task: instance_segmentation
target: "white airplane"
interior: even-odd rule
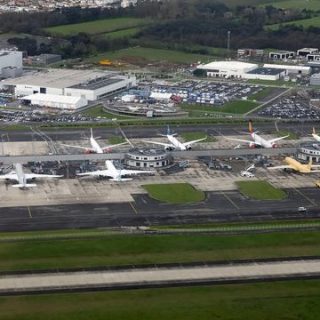
[[[316,132],[314,126],[313,129],[312,135],[314,139],[318,142],[320,142],[320,137]]]
[[[56,175],[40,174],[28,173],[24,173],[22,166],[20,163],[14,164],[15,168],[15,169],[9,173],[4,175],[0,175],[0,179],[7,180],[13,180],[18,182],[18,184],[11,185],[14,187],[21,188],[37,187],[36,186],[36,184],[32,184],[28,183],[28,180],[34,180],[40,178],[57,178],[64,177],[61,175]]]
[[[276,142],[284,139],[288,137],[289,135],[269,140],[267,140],[263,138],[255,132],[254,131],[252,126],[252,122],[250,119],[249,124],[249,132],[251,137],[253,141],[241,139],[231,138],[225,137],[229,140],[241,142],[248,143],[250,148],[258,147],[269,148],[273,148],[277,147],[277,146]]]
[[[89,130],[91,131],[90,142],[91,148],[87,147],[75,146],[74,145],[62,144],[61,145],[73,148],[81,149],[85,150],[86,153],[93,153],[102,154],[107,152],[111,152],[112,148],[115,147],[129,143],[127,142],[120,143],[118,144],[110,145],[105,147],[101,147],[96,140],[98,138],[94,138],[92,128]]]
[[[117,169],[114,165],[113,161],[109,160],[106,160],[105,164],[107,169],[105,170],[99,170],[90,172],[86,172],[77,174],[79,176],[85,176],[104,177],[108,177],[112,178],[109,180],[114,181],[129,181],[133,179],[129,178],[122,178],[122,176],[130,176],[148,173],[149,174],[154,173],[154,171],[145,171],[135,170]]]
[[[182,143],[174,136],[178,135],[176,133],[172,133],[171,134],[170,129],[168,125],[167,133],[166,135],[162,135],[160,136],[167,137],[170,143],[164,143],[152,141],[149,141],[143,140],[143,142],[148,143],[150,143],[163,146],[166,150],[173,150],[177,149],[181,151],[183,151],[190,150],[192,144],[202,141],[207,139],[207,137]]]

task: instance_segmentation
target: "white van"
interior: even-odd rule
[[[252,173],[247,171],[241,171],[240,175],[242,176],[240,177],[244,177],[253,178],[256,176]]]

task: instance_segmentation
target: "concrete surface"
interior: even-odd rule
[[[130,286],[139,287],[158,285],[196,284],[202,282],[206,283],[224,281],[246,281],[284,278],[309,277],[313,276],[316,277],[320,276],[320,260],[296,260],[291,261],[280,261],[270,262],[248,263],[229,265],[221,265],[197,267],[188,267],[156,268],[123,270],[103,271],[91,271],[60,273],[52,273],[0,276],[0,293],[24,293],[37,291],[42,292],[60,290],[70,290],[100,288],[115,288],[123,286],[130,287]]]

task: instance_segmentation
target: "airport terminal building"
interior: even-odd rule
[[[306,162],[310,161],[311,158],[314,163],[320,163],[320,144],[318,143],[303,143],[299,148],[297,153],[297,157],[298,159]]]
[[[173,157],[167,152],[163,149],[138,148],[134,148],[129,151],[125,156],[124,162],[126,167],[133,169],[160,168],[165,168],[173,164]]]

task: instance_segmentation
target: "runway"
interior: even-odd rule
[[[320,217],[320,207],[319,190],[315,188],[288,189],[288,198],[280,201],[265,201],[251,200],[244,197],[237,191],[211,192],[206,192],[206,200],[200,203],[189,205],[173,205],[159,202],[150,198],[146,195],[134,195],[134,202],[125,203],[91,204],[82,204],[23,207],[0,208],[0,231],[21,231],[67,229],[137,226],[175,225],[192,224],[202,224],[234,222],[253,222],[285,220],[315,219]],[[298,206],[306,206],[308,212],[298,212]]]
[[[155,267],[131,269],[121,269],[94,271],[58,272],[30,274],[8,275],[0,276],[0,295],[16,294],[45,293],[72,291],[105,290],[178,286],[227,283],[248,282],[285,279],[291,279],[316,278],[320,277],[320,259],[300,260],[294,260],[248,262],[241,263],[194,266],[163,267],[159,266]]]

